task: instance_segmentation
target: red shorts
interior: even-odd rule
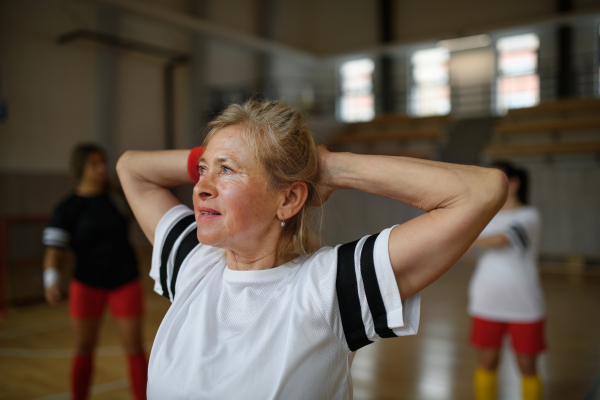
[[[71,317],[75,319],[98,318],[102,315],[107,301],[114,318],[130,318],[142,316],[144,310],[143,303],[143,292],[140,280],[136,279],[132,281],[113,289],[108,289],[96,288],[72,279],[70,283],[69,296],[69,313]]]
[[[543,352],[547,347],[545,339],[545,320],[529,323],[524,323],[502,322],[483,319],[476,317],[472,317],[471,344],[477,348],[489,348],[498,349],[501,347],[503,338],[508,331],[510,334],[512,346],[516,353],[533,355]]]

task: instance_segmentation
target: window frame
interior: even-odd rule
[[[374,119],[376,113],[375,100],[375,75],[376,65],[375,60],[371,57],[366,56],[362,57],[345,60],[339,63],[336,69],[338,88],[336,99],[336,120],[343,123],[347,123],[368,122]],[[349,63],[356,62],[366,60],[371,62],[373,67],[370,80],[371,83],[370,92],[368,92],[372,97],[372,117],[365,119],[344,119],[343,103],[344,97],[352,97],[345,92],[344,88],[345,84],[344,79],[344,75],[342,72],[342,68]]]
[[[432,46],[434,47],[429,47],[417,49],[411,52],[407,60],[409,73],[408,76],[409,89],[407,93],[408,100],[407,103],[406,111],[409,116],[417,118],[421,118],[450,115],[452,111],[452,94],[450,82],[450,66],[451,52],[443,46]],[[417,107],[417,96],[415,92],[419,87],[423,88],[423,85],[420,85],[416,78],[414,56],[419,52],[436,50],[439,49],[446,52],[447,56],[445,61],[446,65],[446,83],[437,85],[435,86],[443,87],[447,87],[448,93],[448,108],[447,112],[419,113],[416,111]]]
[[[495,65],[495,77],[493,83],[492,112],[492,114],[498,116],[503,116],[507,114],[509,110],[513,109],[534,107],[540,104],[541,98],[541,78],[539,68],[540,70],[540,55],[539,53],[541,45],[541,40],[539,34],[534,31],[527,31],[529,32],[517,33],[499,37],[494,40],[494,47],[496,60]],[[512,75],[514,76],[523,76],[532,75],[537,76],[538,82],[537,101],[535,104],[523,107],[516,107],[512,108],[508,107],[504,109],[500,109],[500,95],[499,84],[500,78],[511,75],[501,75],[500,60],[501,52],[498,47],[498,42],[505,38],[529,35],[535,35],[538,43],[536,49],[532,52],[535,54],[536,60],[535,67],[531,73],[519,75]]]

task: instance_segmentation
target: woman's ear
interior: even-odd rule
[[[308,188],[306,182],[294,182],[290,187],[283,192],[283,198],[278,209],[277,215],[280,220],[285,220],[290,218],[297,214],[303,208],[308,196]]]

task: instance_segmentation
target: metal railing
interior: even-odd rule
[[[235,85],[213,87],[209,88],[209,100],[211,116],[217,115],[227,104],[241,102],[251,97],[262,99],[279,99],[295,106],[316,117],[323,116],[332,117],[337,115],[337,107],[341,94],[335,73],[330,73],[317,77],[279,76],[264,87],[254,83],[242,83]],[[484,84],[464,84],[455,78],[450,81],[451,105],[451,114],[458,119],[474,116],[496,116],[496,87],[495,80]],[[599,95],[599,76],[598,65],[594,60],[593,52],[575,55],[573,62],[573,73],[569,79],[573,97],[590,97]],[[390,96],[396,113],[409,113],[411,88],[408,77],[405,73],[398,73],[393,76],[394,87],[393,91],[381,91],[378,84],[380,78],[376,73],[374,77],[374,92],[376,113],[381,110],[384,96]],[[558,72],[551,59],[540,59],[537,73],[540,78],[539,102],[556,99],[558,90]],[[302,100],[302,93],[308,89],[313,94],[311,101]]]

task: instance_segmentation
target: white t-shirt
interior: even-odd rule
[[[155,290],[173,301],[163,320],[154,341],[149,362],[148,399],[164,400],[187,399],[352,399],[352,385],[350,369],[354,351],[381,338],[417,334],[420,313],[420,294],[401,300],[389,259],[388,244],[390,229],[335,248],[325,247],[310,255],[271,269],[256,271],[238,271],[227,268],[223,250],[197,243],[194,213],[187,207],[180,205],[169,210],[157,225],[150,276],[156,281]]]
[[[502,247],[485,249],[479,259],[469,287],[469,314],[486,319],[501,321],[524,322],[536,322],[545,316],[544,301],[536,261],[540,238],[540,217],[536,208],[531,206],[523,206],[516,209],[501,211],[493,218],[481,234],[480,239],[501,234],[506,236],[510,241],[510,245]]]

